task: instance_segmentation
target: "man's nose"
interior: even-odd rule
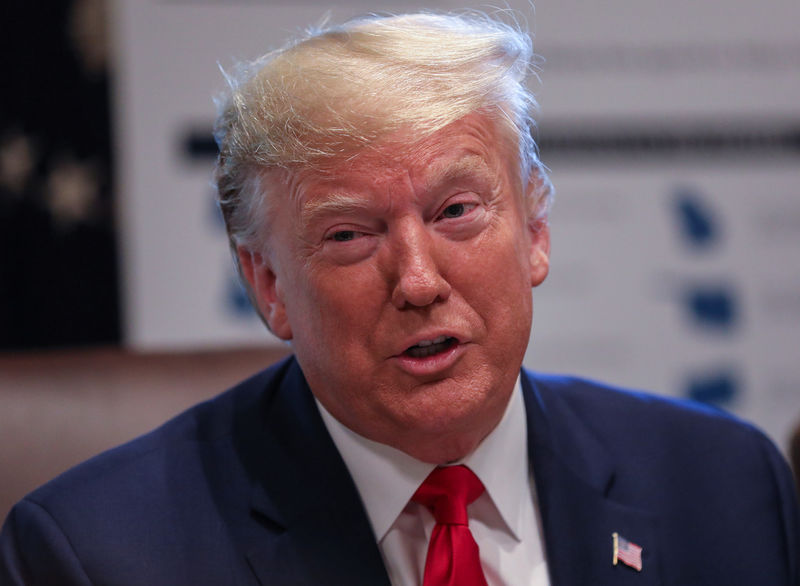
[[[438,248],[435,236],[429,233],[427,228],[422,221],[416,220],[402,223],[392,247],[392,257],[391,261],[395,268],[395,281],[393,285],[391,297],[392,303],[399,309],[411,307],[423,307],[438,301],[444,301],[449,297],[451,290],[450,284],[442,273],[440,263],[444,261],[442,251]]]

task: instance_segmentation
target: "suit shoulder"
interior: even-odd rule
[[[545,409],[559,415],[567,412],[593,430],[606,443],[651,450],[668,446],[672,449],[685,446],[687,450],[723,449],[728,453],[737,446],[749,446],[750,450],[775,450],[772,442],[755,426],[715,407],[681,399],[657,395],[639,390],[625,389],[580,377],[543,374],[524,371],[541,398]]]
[[[67,471],[28,495],[12,509],[0,535],[0,582],[5,568],[24,568],[44,577],[35,583],[89,583],[88,577],[105,576],[104,583],[171,584],[180,583],[231,583],[232,560],[236,558],[234,543],[220,527],[236,532],[250,516],[248,497],[252,489],[250,465],[262,456],[263,443],[258,442],[263,413],[284,383],[294,380],[288,370],[294,362],[290,358],[254,376],[213,399],[191,408],[148,434],[99,455]],[[60,579],[74,575],[74,582]],[[185,549],[188,542],[194,549]]]

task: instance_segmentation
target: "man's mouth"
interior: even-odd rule
[[[457,338],[445,336],[440,336],[432,340],[423,340],[405,350],[404,355],[414,358],[425,358],[448,350],[458,343]]]

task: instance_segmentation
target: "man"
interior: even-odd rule
[[[620,584],[799,584],[797,510],[787,466],[763,434],[720,414],[573,379],[542,376],[520,370],[533,319],[530,289],[546,279],[549,253],[547,214],[551,190],[531,137],[533,100],[524,85],[531,54],[528,36],[482,16],[408,16],[359,20],[312,36],[257,61],[232,82],[217,124],[219,196],[235,256],[264,323],[279,337],[292,343],[294,356],[132,443],[102,455],[27,496],[9,515],[0,544],[2,584],[425,584],[555,585]]]

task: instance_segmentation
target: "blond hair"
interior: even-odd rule
[[[352,156],[400,128],[409,129],[420,139],[477,110],[492,116],[519,145],[520,169],[523,186],[533,174],[538,174],[538,189],[531,195],[530,210],[545,218],[553,190],[540,162],[532,134],[536,101],[524,83],[533,68],[531,38],[517,27],[475,12],[456,15],[425,13],[356,19],[340,26],[315,31],[281,49],[239,66],[233,74],[226,74],[229,90],[218,102],[220,107],[214,133],[220,150],[215,175],[219,200],[233,250],[241,244],[253,250],[264,250],[272,194],[264,182],[267,170],[320,167]]]

